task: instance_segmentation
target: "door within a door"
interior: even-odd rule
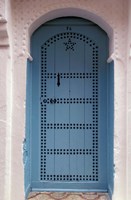
[[[106,62],[108,54],[108,39],[106,33],[95,24],[89,21],[77,18],[61,18],[47,23],[39,28],[32,37],[32,53],[33,57],[32,70],[32,125],[31,148],[31,183],[33,190],[46,190],[99,191],[107,191],[107,69]]]

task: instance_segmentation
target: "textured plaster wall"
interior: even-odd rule
[[[0,51],[0,62],[4,64],[2,65],[0,64],[0,99],[0,192],[2,196],[3,200],[4,198],[4,193],[3,193],[5,185],[6,167],[6,159],[5,161],[6,153],[6,136],[7,130],[9,126],[9,123],[7,121],[7,88],[7,61],[5,60],[8,60],[8,51],[6,49],[2,48]]]
[[[11,141],[12,121],[11,117],[12,103],[11,105],[12,99],[12,57],[11,50],[10,46],[11,42],[9,42],[11,34],[11,28],[10,30],[11,22],[11,13],[9,7],[10,7],[10,3],[5,0],[1,0],[0,3],[0,195],[0,199],[10,199],[11,189],[10,184],[11,186]]]
[[[128,51],[127,53],[128,57],[127,62],[128,60],[127,71],[127,93],[128,97],[127,101],[128,105],[127,110],[127,142],[128,140],[127,147],[127,156],[128,154],[127,158],[128,168],[127,167],[128,173],[128,177],[131,177],[131,135],[130,137],[131,133],[131,1],[129,0],[129,4],[128,9],[129,9],[128,22],[128,44],[127,49],[128,47]],[[127,182],[128,184],[128,199],[130,198],[131,190],[131,178],[129,178]]]
[[[0,199],[7,200],[24,200],[24,181],[23,174],[22,151],[22,143],[25,132],[25,102],[26,80],[26,59],[31,58],[30,51],[30,37],[33,31],[42,24],[47,21],[57,17],[68,16],[72,15],[92,20],[102,27],[108,34],[110,39],[110,50],[109,61],[114,60],[115,64],[115,81],[114,85],[115,93],[115,97],[114,140],[114,165],[115,175],[113,200],[129,200],[128,193],[128,189],[131,184],[130,180],[131,174],[130,170],[131,156],[131,140],[129,135],[131,115],[131,67],[130,69],[131,59],[129,59],[129,47],[126,42],[131,43],[131,12],[129,17],[128,14],[128,10],[130,12],[131,3],[127,4],[127,0],[47,0],[1,0],[0,3],[0,87],[2,87],[0,101],[0,133],[1,137],[0,144],[2,151],[0,151],[0,189],[1,195]],[[130,34],[128,35],[128,29]],[[128,21],[128,16],[130,20]]]
[[[13,5],[13,14],[14,24],[13,35],[15,39],[14,42],[14,50],[16,55],[21,55],[27,52],[27,43],[29,43],[28,29],[30,35],[35,29],[45,22],[56,17],[64,16],[69,15],[78,15],[82,17],[88,18],[97,23],[110,34],[110,38],[112,39],[112,34],[110,29],[113,29],[113,37],[114,41],[111,41],[111,52],[113,52],[113,48],[115,51],[115,56],[120,58],[124,59],[123,56],[127,53],[121,49],[126,46],[125,39],[127,24],[127,12],[125,7],[127,2],[123,0],[111,0],[113,1],[105,0],[107,1],[100,0],[96,2],[95,0],[89,1],[91,0],[61,0],[63,1],[57,0],[50,0],[46,1],[42,0],[32,0],[24,1],[26,0],[19,1],[21,0],[16,0],[12,3]],[[119,43],[119,39],[121,42]],[[21,38],[21,40],[18,39]]]

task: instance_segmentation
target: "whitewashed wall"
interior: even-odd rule
[[[0,0],[0,195],[0,200],[24,200],[24,183],[23,174],[22,151],[22,146],[25,130],[25,100],[26,78],[26,59],[31,58],[29,46],[30,42],[30,36],[35,29],[45,22],[53,18],[72,15],[92,20],[104,29],[108,33],[110,40],[110,50],[109,61],[113,59],[115,63],[115,101],[114,152],[115,176],[113,200],[130,200],[131,186],[131,133],[130,135],[131,127],[131,1],[125,0],[47,0]]]
[[[128,195],[127,198],[130,199],[131,189],[131,1],[129,0],[129,7],[128,5],[129,13],[128,30],[128,37],[127,54],[127,62],[128,60],[127,67],[127,133],[126,131],[127,139],[127,175],[128,173],[127,184],[128,184],[127,187],[128,191],[127,192]]]

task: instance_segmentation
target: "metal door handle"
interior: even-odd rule
[[[57,76],[57,85],[59,88],[60,84],[60,73],[58,73]]]

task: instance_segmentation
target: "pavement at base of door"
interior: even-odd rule
[[[103,193],[79,193],[73,192],[75,193],[71,192],[44,192],[42,193],[31,193],[28,198],[28,200],[110,200],[110,199],[108,195],[109,194]]]

